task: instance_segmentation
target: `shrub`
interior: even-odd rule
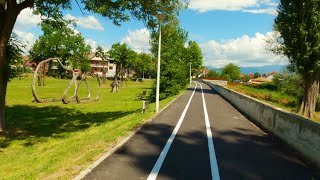
[[[271,82],[266,82],[268,83],[264,83],[256,86],[252,86],[258,89],[266,89],[272,91],[277,91],[279,89],[277,85]]]
[[[165,99],[170,96],[177,95],[179,92],[181,90],[186,87],[186,86],[182,84],[182,83],[175,80],[171,80],[165,77],[161,77],[160,82],[160,89],[159,100]],[[155,81],[153,86],[152,91],[150,95],[150,100],[151,102],[155,102],[156,98],[156,81]],[[184,84],[186,84],[185,81]]]

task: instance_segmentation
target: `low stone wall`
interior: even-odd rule
[[[227,85],[228,81],[222,80],[210,80],[204,79],[206,80],[202,80],[210,83],[212,84],[221,85],[223,85],[221,86]]]
[[[232,104],[236,107],[243,113],[248,116],[251,120],[257,123],[279,138],[287,143],[311,161],[315,163],[318,168],[320,168],[320,124],[315,123],[309,120],[291,113],[284,111],[279,108],[275,108],[265,103],[259,101],[253,98],[241,94],[229,89],[204,81],[207,84]]]

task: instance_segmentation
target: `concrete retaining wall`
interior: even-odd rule
[[[203,81],[206,83],[212,88],[236,107],[243,113],[248,116],[251,120],[257,123],[270,132],[290,145],[299,152],[305,157],[316,164],[317,167],[320,168],[320,125],[304,118],[288,112],[286,112],[278,108],[275,108],[265,103],[259,101],[255,99],[238,93],[229,89]]]
[[[211,84],[222,85],[222,86],[227,85],[228,81],[222,80],[206,80],[208,79],[204,80],[205,81],[211,83]]]

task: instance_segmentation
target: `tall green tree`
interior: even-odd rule
[[[240,72],[240,67],[239,67],[236,65],[231,63],[222,68],[221,73],[221,77],[227,78],[230,81],[238,80],[240,79],[240,75],[241,71]]]
[[[106,67],[108,66],[108,53],[105,52],[101,46],[99,46],[96,48],[95,55],[95,56],[100,57],[102,60],[103,69],[102,72],[102,84],[106,84],[106,75],[107,71]]]
[[[162,28],[161,33],[162,38],[161,45],[161,62],[160,85],[160,99],[164,99],[169,96],[177,94],[182,88],[185,88],[189,81],[189,61],[185,58],[184,54],[186,50],[184,45],[188,37],[187,32],[182,29],[179,24],[179,21],[173,17],[167,16],[167,21],[160,27]],[[151,33],[151,51],[156,58],[158,54],[159,31],[157,30]],[[152,97],[153,101],[155,98],[156,87],[154,87]]]
[[[196,41],[189,41],[188,46],[186,49],[186,54],[185,52],[186,57],[186,61],[188,61],[189,60],[191,64],[192,74],[193,74],[202,66],[203,62],[203,57],[201,49],[197,43]]]
[[[111,48],[108,52],[108,53],[110,56],[110,57],[114,58],[117,66],[116,69],[116,78],[119,74],[119,73],[123,71],[123,69],[126,69],[130,68],[131,64],[130,61],[135,58],[135,52],[130,49],[125,43],[114,43]]]
[[[249,75],[245,75],[241,78],[242,82],[243,82],[247,83],[250,79],[250,76]]]
[[[0,131],[4,129],[5,113],[5,101],[8,78],[10,73],[8,68],[9,60],[7,51],[9,51],[8,45],[11,34],[17,18],[20,12],[24,9],[30,7],[35,7],[37,13],[49,18],[46,19],[62,19],[62,15],[61,10],[71,8],[71,0],[23,0],[19,1],[13,0],[1,0],[0,3]],[[139,0],[129,0],[125,1],[121,0],[87,0],[85,1],[80,1],[85,10],[100,14],[107,19],[111,20],[114,24],[119,25],[123,22],[129,21],[131,17],[143,22],[149,27],[156,27],[156,19],[155,14],[160,13],[172,15],[176,15],[185,4],[180,0],[153,1]]]
[[[130,68],[136,72],[137,77],[154,77],[156,72],[156,63],[150,54],[143,53],[137,54],[135,58],[134,57],[130,63]]]
[[[208,77],[217,78],[221,77],[220,76],[220,75],[217,71],[213,70],[210,70],[208,74]]]
[[[18,39],[16,35],[14,34],[13,33],[9,41],[7,54],[8,53],[9,65],[8,69],[10,69],[8,79],[9,80],[20,75],[24,72],[25,72],[26,68],[24,65],[23,58],[22,60],[21,53],[23,52],[21,48],[21,46],[24,46]]]
[[[89,68],[89,63],[88,56],[91,50],[90,46],[86,45],[84,39],[80,33],[76,33],[71,28],[67,27],[68,23],[63,21],[58,23],[53,24],[48,22],[42,22],[41,27],[44,35],[39,36],[35,43],[32,47],[29,52],[31,60],[37,63],[45,59],[56,57],[60,58],[60,59],[65,66],[67,60],[73,68],[77,68],[83,71],[88,71],[90,67]],[[64,69],[60,68],[60,75],[64,75],[65,71]],[[49,72],[50,74],[50,67]]]
[[[261,74],[257,72],[255,73],[254,74],[254,78],[262,77],[261,76]]]
[[[295,66],[296,72],[302,76],[304,88],[303,99],[301,104],[300,111],[304,116],[311,118],[315,110],[317,98],[319,91],[320,69],[320,0],[302,0],[298,1],[294,0],[281,0],[278,9],[278,16],[276,17],[274,26],[275,30],[279,32],[281,36],[277,40],[280,45],[277,51],[288,57],[291,64]]]

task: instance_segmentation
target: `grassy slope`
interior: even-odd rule
[[[16,79],[9,83],[7,95],[6,124],[11,131],[10,135],[4,137],[0,137],[0,177],[4,178],[13,179],[29,178],[34,179],[45,179],[70,178],[78,173],[89,165],[107,151],[132,130],[137,127],[154,114],[154,104],[150,104],[149,108],[145,114],[141,114],[141,101],[136,99],[136,95],[140,93],[144,90],[149,90],[153,81],[137,82],[129,82],[128,87],[122,87],[118,93],[111,93],[109,86],[111,82],[109,81],[102,88],[99,102],[81,104],[71,103],[66,105],[61,102],[47,103],[39,103],[33,102],[33,98],[31,92],[31,78],[20,80]],[[39,97],[61,97],[65,88],[69,81],[63,80],[47,79],[47,86],[39,88],[38,93]],[[90,80],[91,87],[93,92],[91,96],[95,97],[97,90],[95,81]],[[174,97],[170,98],[160,102],[160,106],[162,107],[172,101]],[[85,87],[83,83],[81,91],[81,96],[86,97]]]
[[[298,101],[296,97],[289,96],[284,94],[280,92],[267,90],[268,89],[257,89],[249,86],[237,85],[228,85],[227,87],[236,91],[247,95],[258,99],[273,105],[274,106],[279,107],[288,111],[294,113],[298,115],[297,112],[298,107],[297,102]],[[311,120],[315,122],[320,123],[320,112],[315,112],[315,117]]]

